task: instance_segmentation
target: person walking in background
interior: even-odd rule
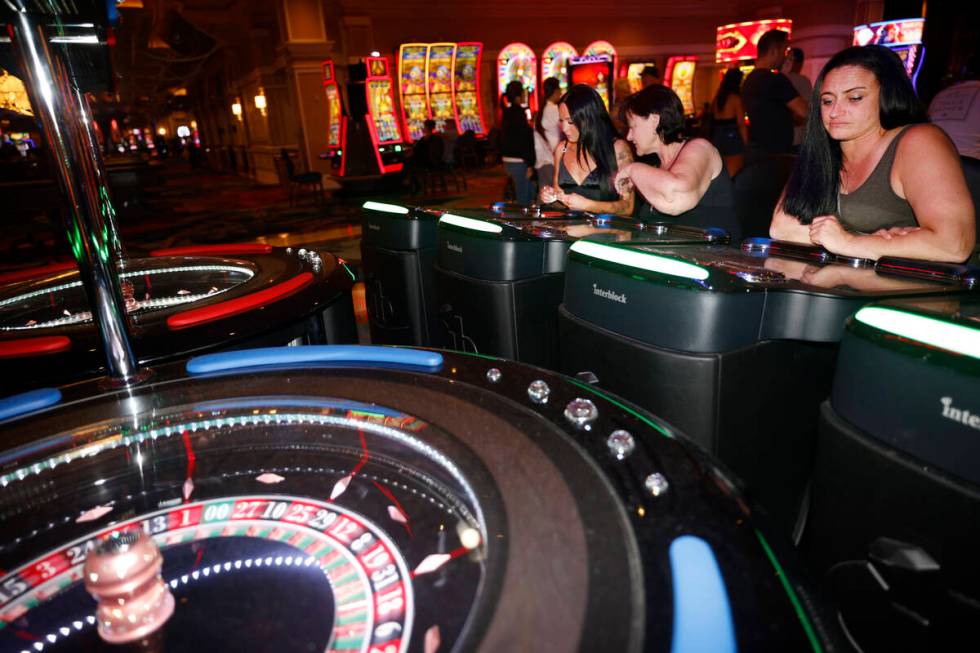
[[[525,110],[526,92],[521,82],[514,80],[507,85],[505,92],[507,102],[502,114],[500,141],[500,152],[505,170],[514,182],[515,192],[515,200],[522,205],[531,204],[534,198],[534,190],[531,180],[535,158],[534,132],[528,122]]]
[[[754,69],[745,79],[742,85],[741,99],[749,119],[747,158],[768,154],[792,154],[794,122],[805,120],[808,112],[807,101],[802,98],[787,77],[779,71],[786,57],[788,46],[788,34],[780,30],[769,30],[758,40],[758,55]]]
[[[561,96],[560,83],[557,78],[549,77],[544,80],[542,94],[545,100],[535,117],[534,134],[537,182],[539,188],[552,184],[554,175],[554,153],[561,141],[560,134],[558,102]]]
[[[621,77],[616,79],[614,86],[614,101],[609,111],[611,119],[618,135],[625,136],[628,128],[623,118],[623,108],[628,97],[631,95],[629,78]]]
[[[800,96],[809,104],[812,93],[812,86],[808,78],[801,72],[805,57],[803,50],[797,47],[791,47],[782,66],[782,71],[790,81]],[[793,146],[796,153],[799,149],[804,131],[804,121],[800,120],[794,126]]]
[[[649,65],[644,67],[640,75],[642,89],[655,84],[662,84],[662,77],[656,65]]]
[[[714,116],[710,140],[722,157],[730,177],[734,177],[744,164],[745,144],[748,138],[748,132],[745,122],[745,113],[740,94],[743,74],[739,68],[732,68],[726,72],[712,104]]]
[[[562,93],[559,79],[550,76],[542,82],[542,97],[544,101],[541,110],[541,128],[552,152],[556,149],[563,137],[560,123],[558,106]]]

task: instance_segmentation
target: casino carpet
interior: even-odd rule
[[[451,193],[456,189],[451,182],[448,190],[422,196],[409,194],[407,187],[375,193],[346,194],[342,192],[327,193],[319,204],[312,193],[301,194],[291,206],[285,188],[277,185],[258,185],[246,178],[192,168],[184,161],[169,161],[154,170],[158,183],[141,188],[138,195],[117,203],[117,220],[124,244],[131,255],[140,256],[154,249],[195,244],[242,242],[258,242],[281,246],[304,247],[331,252],[357,266],[360,258],[360,206],[366,199],[427,206],[484,206],[501,198],[505,177],[500,166],[466,171],[468,189],[463,193]],[[57,220],[42,212],[25,211],[5,219],[0,238],[0,271],[15,270],[69,259],[68,248]]]

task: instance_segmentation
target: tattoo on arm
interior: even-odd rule
[[[616,159],[618,167],[621,168],[625,165],[633,161],[632,153],[629,147],[620,147],[616,153]]]

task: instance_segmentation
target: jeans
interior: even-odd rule
[[[515,198],[516,202],[522,205],[528,205],[532,203],[534,199],[534,191],[533,186],[527,175],[528,167],[525,162],[504,162],[504,168],[508,175],[513,179],[515,186]]]

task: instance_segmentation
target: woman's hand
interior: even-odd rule
[[[811,242],[837,254],[847,255],[848,248],[853,236],[843,228],[837,218],[831,215],[815,217],[809,227],[809,237]]]
[[[565,193],[561,191],[558,191],[557,196],[558,201],[562,202],[568,209],[575,210],[587,210],[589,205],[589,200],[581,195],[574,193]]]
[[[541,204],[550,204],[558,200],[558,192],[553,186],[545,185],[540,189],[539,196],[539,200]]]

